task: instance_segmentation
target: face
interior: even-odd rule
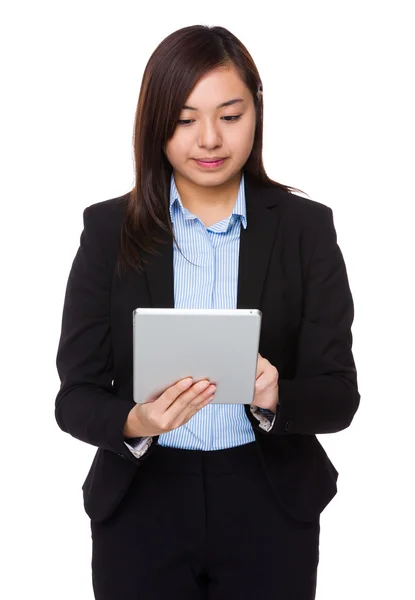
[[[255,129],[255,107],[251,92],[240,78],[234,67],[214,69],[198,82],[188,97],[182,110],[173,136],[166,144],[165,153],[174,170],[176,180],[183,177],[188,183],[198,186],[216,186],[224,184],[239,173],[250,155],[253,145]],[[209,162],[215,159],[224,159],[219,163],[199,163],[204,159]],[[224,106],[220,105],[234,101]]]

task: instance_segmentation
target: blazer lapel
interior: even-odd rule
[[[273,188],[268,188],[259,183],[249,174],[245,172],[245,192],[247,215],[247,229],[241,228],[239,258],[237,308],[260,308],[262,292],[265,280],[272,247],[275,241],[278,222],[277,200],[278,196]],[[165,243],[157,244],[156,249],[160,254],[156,256],[147,253],[145,257],[148,261],[145,270],[152,307],[163,308],[174,308],[173,249],[173,241],[167,232],[163,232],[158,235]]]
[[[173,241],[169,233],[163,231],[158,233],[158,237],[165,243],[160,243],[156,245],[155,250],[161,254],[155,256],[152,254],[146,254],[145,259],[149,261],[145,266],[145,270],[148,286],[150,296],[151,306],[155,308],[174,308],[174,290],[173,267]]]
[[[272,188],[268,188],[258,183],[249,174],[245,173],[245,191],[247,215],[247,229],[241,227],[239,261],[237,308],[260,309],[262,293],[273,245],[276,239],[276,231],[279,220],[277,210],[272,210],[277,204],[277,195]]]

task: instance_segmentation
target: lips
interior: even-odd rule
[[[210,163],[211,162],[218,162],[226,159],[224,158],[226,157],[214,157],[210,158],[204,158],[194,159],[198,162]]]
[[[199,159],[195,159],[195,163],[200,167],[206,169],[215,169],[221,167],[226,160],[226,158],[223,158],[219,159],[211,159],[205,160]]]

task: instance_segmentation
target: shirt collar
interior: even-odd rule
[[[174,222],[176,214],[175,213],[179,208],[185,218],[195,218],[195,216],[183,206],[180,196],[175,183],[174,174],[171,174],[170,189],[170,201],[169,206],[171,218]],[[246,230],[247,224],[245,191],[244,172],[242,172],[240,184],[235,204],[231,216],[234,215],[239,216],[242,225]]]

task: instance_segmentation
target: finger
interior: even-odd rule
[[[183,412],[189,410],[189,403],[195,403],[195,399],[201,394],[205,394],[207,389],[209,388],[210,382],[207,380],[203,380],[194,384],[188,389],[179,395],[174,401],[168,408],[167,410],[169,414],[169,419],[175,420],[181,416]]]
[[[257,362],[256,375],[256,380],[259,377],[263,374],[265,370],[264,359],[259,355],[260,358],[259,358]]]
[[[268,383],[267,379],[264,373],[261,373],[257,378],[255,384],[255,392],[257,393],[262,391],[267,387]]]
[[[210,384],[207,388],[192,400],[191,400],[189,404],[189,408],[195,408],[198,410],[211,399],[214,395],[216,391],[216,387],[214,384]]]
[[[186,410],[189,406],[192,407],[197,406],[213,393],[216,387],[207,380],[202,380],[193,385],[191,388],[179,397],[177,399],[175,404],[177,404],[177,409],[179,412],[183,409]]]
[[[188,390],[192,386],[193,382],[193,378],[189,377],[181,380],[169,388],[159,397],[158,402],[162,411],[166,411],[176,400],[179,396]]]
[[[263,372],[256,380],[255,385],[255,389],[259,392],[265,390],[269,386],[275,386],[278,381],[278,372],[275,367],[271,367]]]
[[[187,422],[197,413],[208,404],[212,401],[213,397],[212,391],[210,385],[206,390],[197,395],[195,398],[187,402],[182,402],[178,398],[175,403],[169,408],[167,413],[169,421],[174,424],[174,428],[180,426]]]

